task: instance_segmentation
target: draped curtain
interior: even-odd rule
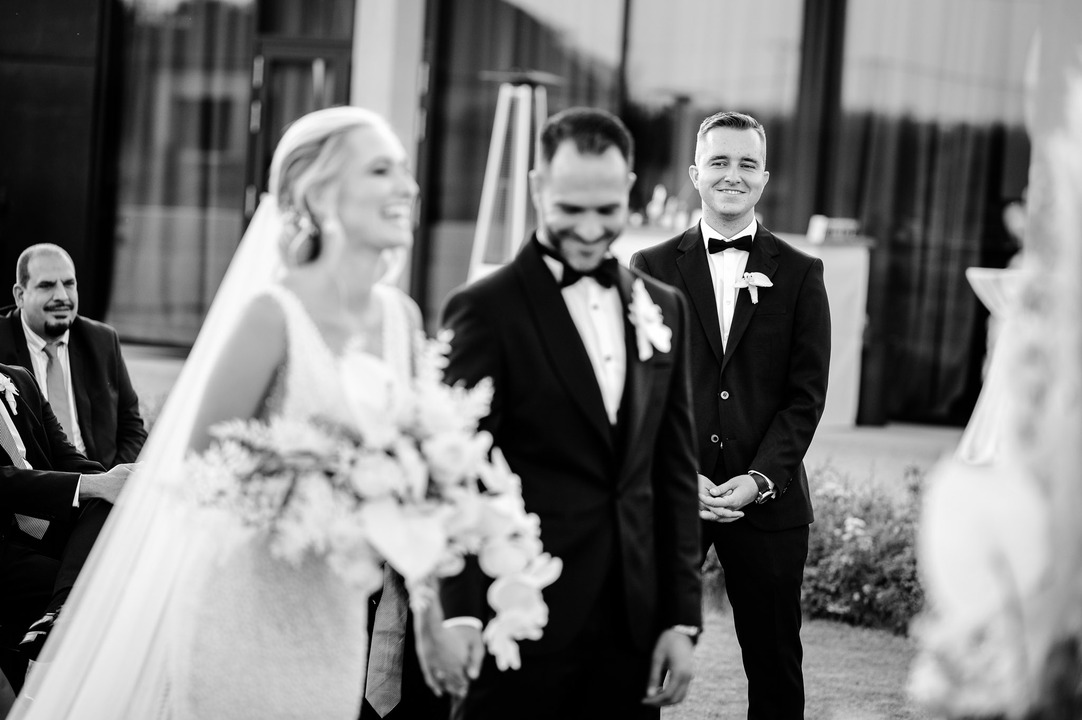
[[[700,207],[700,199],[689,178],[698,126],[704,118],[719,110],[737,110],[755,115],[766,127],[768,135],[768,165],[773,177],[757,209],[766,224],[774,230],[803,231],[806,216],[794,221],[788,209],[801,181],[793,174],[794,145],[804,130],[796,121],[801,61],[801,30],[804,19],[803,0],[760,0],[754,4],[716,0],[671,0],[665,2],[633,1],[629,3],[626,72],[627,95],[623,115],[637,141],[636,172],[640,178],[632,192],[632,208],[642,211],[657,192],[669,198],[670,210],[661,220],[678,227]],[[653,212],[643,212],[644,223],[657,222]]]
[[[1024,66],[1036,23],[1037,7],[1028,0],[908,0],[848,0],[841,99],[831,142],[836,151],[822,174],[829,185],[826,214],[859,219],[863,232],[877,240],[870,290],[870,356],[865,359],[864,411],[884,419],[958,424],[966,421],[979,391],[987,315],[966,281],[964,272],[968,266],[1004,267],[1013,249],[1000,216],[1005,202],[1020,195],[1025,185],[1029,149],[1022,123]]]

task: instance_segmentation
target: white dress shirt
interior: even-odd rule
[[[61,365],[72,418],[72,423],[70,442],[85,456],[86,450],[79,424],[72,381],[68,348],[70,332],[66,331],[57,340],[57,359]],[[45,351],[46,341],[35,333],[27,324],[20,313],[24,333],[30,353],[35,377],[43,396],[49,401],[47,375],[48,356]]]
[[[11,416],[9,408],[2,392],[0,392],[0,418],[6,425],[15,442],[16,447],[26,465],[27,468],[33,468],[26,458],[26,448],[23,440]]]
[[[700,220],[700,227],[707,249],[710,271],[716,299],[723,346],[724,350],[727,344],[739,289],[735,287],[735,282],[744,274],[750,253],[742,250],[730,249],[714,254],[709,253],[709,239],[714,238],[727,241],[743,235],[750,235],[754,238],[757,228],[757,222],[754,218],[743,230],[728,238],[709,226],[704,218]]]
[[[700,227],[707,250],[711,275],[718,307],[718,312],[722,335],[723,351],[727,345],[739,289],[735,287],[735,282],[744,274],[750,253],[744,250],[729,249],[713,254],[709,254],[709,239],[714,238],[728,241],[744,235],[751,235],[754,239],[757,229],[757,221],[753,218],[749,225],[728,239],[707,224],[705,219],[700,219]],[[764,479],[771,490],[775,488],[774,482],[761,472],[749,469],[749,474],[759,475]]]
[[[562,296],[589,356],[610,423],[615,426],[622,398],[626,376],[626,351],[622,301],[616,287],[606,288],[590,277],[584,277],[575,283],[561,289]],[[542,257],[559,283],[562,279],[564,268],[559,261],[546,255]]]

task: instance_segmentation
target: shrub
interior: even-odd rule
[[[905,635],[911,621],[924,603],[917,571],[915,537],[918,518],[921,475],[916,469],[907,469],[902,492],[888,492],[878,482],[856,483],[828,466],[815,472],[811,484],[816,520],[811,527],[809,553],[802,592],[803,609],[811,616],[838,620],[854,625],[887,629]]]

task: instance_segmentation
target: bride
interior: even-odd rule
[[[139,474],[122,497],[11,716],[15,718],[91,718],[284,717],[357,718],[365,679],[367,597],[375,588],[348,587],[330,577],[326,565],[313,559],[296,569],[270,559],[257,542],[233,549],[185,498],[182,462],[187,451],[206,449],[213,425],[232,418],[343,418],[343,378],[392,387],[409,378],[413,335],[421,329],[419,308],[403,293],[387,282],[412,241],[413,204],[418,192],[403,147],[384,120],[360,107],[338,107],[307,114],[285,131],[271,164],[269,187],[229,269],[197,341],[147,445]]]

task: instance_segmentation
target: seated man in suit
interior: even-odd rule
[[[88,459],[67,441],[62,428],[28,370],[0,364],[0,589],[0,631],[8,645],[22,637],[22,659],[7,652],[0,653],[0,661],[9,680],[18,690],[27,659],[34,659],[72,587],[111,508],[133,467],[124,463],[107,472],[100,464]]]
[[[18,259],[13,293],[17,307],[0,311],[0,362],[24,367],[34,373],[42,394],[48,400],[70,443],[82,454],[107,468],[136,461],[147,436],[138,407],[139,403],[122,356],[117,333],[107,325],[78,316],[78,296],[75,269],[68,252],[55,244],[36,244],[24,250]]]

